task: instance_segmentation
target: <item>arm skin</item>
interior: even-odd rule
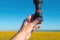
[[[30,16],[23,22],[23,24],[22,24],[22,28],[21,28],[22,29],[17,32],[17,34],[11,40],[29,40],[30,37],[33,31],[41,27],[40,26],[35,26],[39,22],[39,18],[36,19],[36,20],[34,20],[33,22],[31,22],[31,16]],[[35,26],[35,27],[34,26]]]

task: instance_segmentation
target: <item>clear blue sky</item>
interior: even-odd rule
[[[29,15],[34,13],[35,11],[33,10],[35,10],[33,2],[33,0],[0,0],[0,31],[3,30],[19,30],[22,24],[23,20],[29,16]],[[42,24],[42,28],[39,30],[60,30],[60,0],[43,0],[42,9],[43,16],[44,22],[43,20],[44,24]]]

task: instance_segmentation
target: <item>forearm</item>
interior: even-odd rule
[[[12,39],[13,40],[26,40],[25,37],[26,37],[26,33],[23,31],[21,31],[17,33]]]

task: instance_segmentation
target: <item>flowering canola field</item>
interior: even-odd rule
[[[60,32],[33,32],[29,40],[60,40]],[[18,32],[15,31],[10,31],[6,32],[0,32],[0,40],[10,40],[12,37],[13,36]]]

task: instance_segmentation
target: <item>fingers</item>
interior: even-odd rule
[[[38,29],[42,27],[40,26],[35,26],[33,29],[33,31]]]
[[[39,18],[36,19],[32,22],[30,27],[34,28],[32,29],[33,31],[41,27],[39,26],[33,27],[38,23],[39,23],[41,19]],[[42,22],[41,23],[42,25]]]
[[[30,23],[31,18],[31,14],[30,17],[29,15],[27,19]]]
[[[40,17],[36,19],[32,22],[31,21],[32,15],[31,15],[27,17],[29,18],[25,19],[24,24],[25,25],[29,24],[30,22],[34,28],[34,24],[35,26],[37,24],[37,22],[38,24],[41,19]],[[42,23],[43,22],[39,23],[42,24]]]
[[[36,25],[38,23],[40,23],[38,22],[42,19],[38,18],[36,19],[31,23],[34,25]]]
[[[31,16],[32,15],[28,16],[28,18],[24,20],[23,24],[26,25],[30,22],[31,18]]]

